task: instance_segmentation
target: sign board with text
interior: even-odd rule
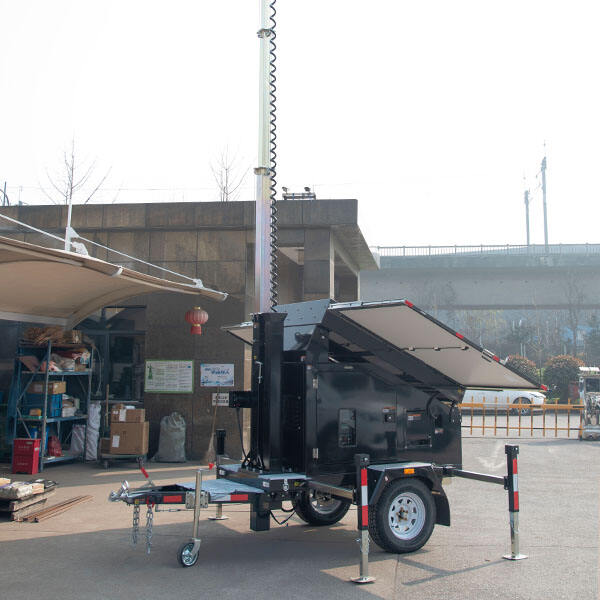
[[[165,360],[146,360],[145,367],[145,392],[150,393],[193,393],[194,372],[193,361]]]
[[[234,384],[234,364],[201,364],[201,386],[208,387],[232,387]]]

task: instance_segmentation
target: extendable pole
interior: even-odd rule
[[[369,541],[368,520],[368,474],[367,472],[370,461],[368,454],[355,454],[356,476],[356,497],[358,521],[358,529],[360,533],[359,543],[361,552],[360,571],[360,577],[351,579],[353,582],[359,584],[371,583],[375,581],[374,577],[369,576],[368,571]]]
[[[505,445],[505,451],[507,458],[507,478],[505,487],[508,491],[510,522],[511,544],[511,554],[502,556],[508,560],[521,560],[528,557],[520,553],[519,542],[519,501],[517,456],[519,452],[519,446],[515,445]]]
[[[260,42],[259,99],[259,128],[258,165],[254,170],[256,177],[255,228],[255,287],[254,294],[255,298],[254,309],[257,313],[268,312],[270,308],[271,263],[270,248],[270,201],[271,191],[270,168],[270,146],[269,125],[270,117],[269,90],[269,42],[272,32],[269,22],[269,0],[260,0],[260,8],[261,22],[258,34]]]

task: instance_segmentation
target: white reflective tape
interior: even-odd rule
[[[368,505],[368,487],[366,486],[361,486],[361,505],[364,506]]]
[[[516,492],[518,491],[518,476],[517,474],[513,474],[513,491]]]

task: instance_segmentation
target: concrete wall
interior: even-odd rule
[[[201,300],[210,316],[201,336],[192,336],[184,319],[185,312],[197,303],[192,297],[173,294],[156,294],[136,298],[124,304],[146,306],[146,359],[195,360],[195,392],[191,394],[145,394],[145,406],[150,424],[150,454],[156,451],[160,419],[175,410],[183,414],[188,424],[186,446],[188,458],[206,460],[209,456],[210,433],[216,428],[226,428],[228,453],[238,458],[241,453],[235,412],[225,408],[212,409],[211,396],[215,389],[200,387],[200,363],[234,363],[236,389],[249,389],[249,354],[244,344],[220,330],[220,326],[245,321],[253,310],[254,288],[254,202],[234,202],[230,203],[185,203],[73,206],[73,227],[80,235],[103,245],[202,281],[205,286],[226,292],[231,296],[223,303]],[[357,299],[359,269],[374,269],[376,265],[357,224],[357,200],[278,202],[279,246],[289,250],[289,256],[279,252],[279,304],[319,298]],[[66,216],[65,206],[0,208],[1,213],[57,235],[63,235]],[[140,263],[119,256],[102,248],[86,243],[89,252],[94,256],[159,276],[172,277]],[[0,234],[51,247],[61,247],[60,243],[39,234],[19,231],[18,227],[0,219]],[[7,357],[5,379],[10,376],[13,362]]]

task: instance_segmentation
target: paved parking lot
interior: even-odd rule
[[[219,522],[201,521],[201,559],[195,567],[183,570],[176,561],[177,547],[191,534],[191,513],[162,513],[155,516],[154,548],[148,557],[142,543],[135,549],[129,545],[131,510],[124,505],[107,503],[107,495],[123,479],[141,483],[141,478],[132,465],[103,470],[94,465],[67,465],[46,470],[45,476],[60,481],[61,487],[52,503],[80,494],[93,494],[94,500],[39,524],[0,522],[1,596],[15,600],[39,597],[47,599],[158,598],[250,598],[431,599],[499,598],[522,599],[594,599],[598,597],[598,502],[600,467],[600,443],[571,440],[509,440],[520,444],[521,546],[530,559],[512,563],[501,558],[510,548],[506,492],[499,486],[457,479],[447,487],[452,511],[452,527],[436,527],[428,545],[412,555],[389,555],[372,545],[371,570],[378,580],[372,585],[357,587],[347,581],[359,573],[354,511],[348,514],[340,524],[328,529],[312,528],[293,518],[285,528],[274,525],[270,532],[251,533],[247,509],[239,505],[226,512],[231,519]],[[467,469],[501,475],[505,473],[504,439],[464,439],[464,464]],[[152,465],[151,475],[159,483],[192,479],[194,470],[188,465]]]

